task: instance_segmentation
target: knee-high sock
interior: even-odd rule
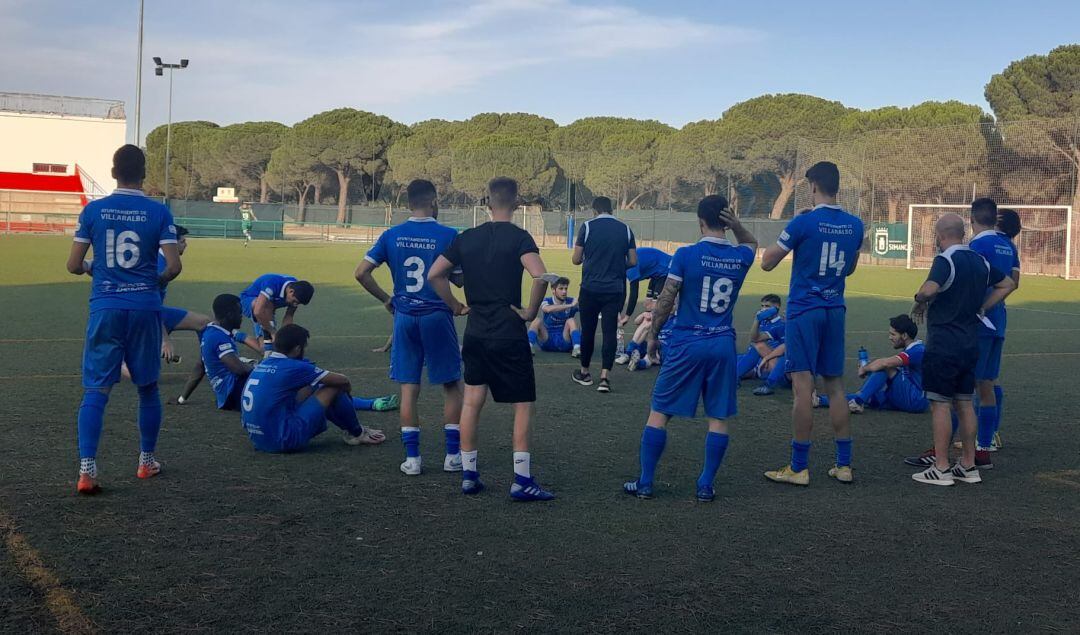
[[[978,410],[977,446],[981,448],[987,448],[991,446],[995,427],[995,423],[997,411],[996,406],[980,406]]]
[[[1004,396],[1002,387],[999,385],[995,385],[994,390],[996,401],[996,405],[997,413],[995,423],[995,433],[999,429],[1003,412],[1003,404]]]
[[[836,465],[839,467],[846,466],[850,466],[852,453],[852,440],[849,436],[848,438],[839,438],[835,439],[836,451]]]
[[[332,423],[341,429],[355,436],[363,432],[363,428],[359,422],[356,414],[356,410],[353,406],[352,400],[346,393],[339,393],[331,403],[326,412],[326,418]]]
[[[571,342],[573,346],[581,346],[581,330],[572,330],[570,334]]]
[[[359,397],[352,397],[353,408],[356,410],[368,411],[372,411],[374,408],[375,399],[371,399]]]
[[[770,372],[766,380],[766,384],[770,387],[785,386],[789,384],[785,371],[786,369],[786,356],[782,356],[776,360],[776,364]]]
[[[401,432],[402,443],[405,449],[407,458],[416,458],[420,457],[419,445],[420,437],[420,428],[416,427],[402,427]]]
[[[538,337],[538,332],[530,330],[527,334],[528,340],[531,345],[535,346],[539,346]]]
[[[663,452],[666,444],[666,429],[645,426],[642,434],[639,457],[640,461],[641,473],[638,480],[640,485],[647,486],[652,485],[656,467]]]
[[[460,428],[459,424],[444,424],[445,450],[447,455],[455,455],[460,453]]]
[[[755,347],[751,345],[743,355],[738,356],[736,370],[736,375],[739,380],[744,377],[757,366],[761,358],[760,354]]]
[[[860,390],[855,394],[855,398],[860,404],[865,405],[872,402],[872,397],[884,389],[888,381],[888,374],[884,371],[878,371],[869,374]]]
[[[162,405],[158,387],[156,383],[138,387],[139,404],[138,415],[138,425],[140,432],[140,451],[151,453],[155,451],[163,416]]]
[[[80,458],[95,458],[103,426],[104,410],[109,398],[108,393],[92,390],[85,391],[78,413],[78,441]]]
[[[806,469],[808,464],[808,457],[811,445],[811,442],[801,442],[794,440],[791,443],[792,450],[791,457],[791,469],[796,472]]]
[[[703,469],[701,474],[698,479],[697,484],[699,488],[712,485],[718,470],[722,462],[729,443],[729,435],[713,432],[708,432],[706,436],[705,445],[705,455]]]

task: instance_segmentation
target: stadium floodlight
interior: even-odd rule
[[[156,66],[155,71],[155,76],[163,76],[166,69],[169,71],[169,86],[168,109],[167,132],[165,166],[165,173],[164,192],[166,204],[168,203],[170,191],[169,190],[169,180],[171,156],[171,127],[173,92],[173,71],[179,69],[184,69],[188,67],[189,60],[183,57],[178,64],[170,63],[164,63],[161,57],[152,57]]]

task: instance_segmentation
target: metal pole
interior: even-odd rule
[[[169,188],[169,178],[171,154],[171,123],[172,107],[173,85],[173,71],[170,67],[169,72],[169,86],[168,109],[167,136],[166,148],[165,167],[164,195],[166,205],[168,205],[169,197],[170,193]]]
[[[135,145],[141,147],[141,97],[143,45],[144,5],[144,0],[140,0],[138,31],[137,62],[136,92],[135,99]]]

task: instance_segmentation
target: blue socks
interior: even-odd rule
[[[778,358],[774,367],[766,379],[766,383],[770,388],[774,388],[778,386],[788,386],[790,383],[786,376],[786,355]]]
[[[729,435],[720,433],[708,432],[706,436],[705,447],[705,456],[703,470],[697,481],[697,487],[700,488],[712,485],[716,474],[722,462],[729,443]]]
[[[852,448],[852,439],[850,438],[838,438],[835,440],[836,450],[836,458],[835,463],[837,467],[850,466],[851,462]]]
[[[640,485],[648,487],[652,485],[656,467],[663,452],[666,444],[666,429],[645,426],[641,437],[640,460],[641,473],[638,481]]]
[[[857,401],[862,405],[872,402],[873,396],[885,389],[888,379],[888,374],[884,371],[878,371],[868,375],[862,387],[855,395]]]
[[[995,385],[994,390],[997,412],[995,422],[994,431],[997,432],[1000,426],[1003,410],[1003,404],[1004,396],[1002,387],[999,385]]]
[[[339,393],[326,410],[326,419],[335,424],[336,426],[354,436],[361,434],[363,429],[356,415],[356,410],[353,406],[353,400],[345,393]]]
[[[418,458],[420,455],[419,447],[420,433],[420,428],[416,427],[401,427],[401,437],[406,453],[406,458]]]
[[[529,330],[528,333],[528,340],[530,344],[534,346],[538,346],[538,336],[537,332]]]
[[[157,442],[163,417],[163,410],[157,383],[138,387],[139,406],[138,411],[138,425],[140,432],[140,448],[141,452],[153,453]]]
[[[736,375],[737,379],[741,379],[753,370],[760,361],[761,357],[757,350],[754,346],[750,346],[745,353],[737,357]]]
[[[580,346],[581,342],[581,330],[572,330],[570,334],[571,338],[571,342],[573,346]]]
[[[980,448],[987,448],[991,446],[997,417],[997,406],[979,406],[978,413],[977,446]]]
[[[359,397],[352,397],[353,408],[356,410],[371,411],[374,409],[374,399],[370,399]]]
[[[109,398],[109,394],[88,388],[84,393],[78,414],[78,441],[80,458],[95,458],[103,426],[104,410]]]
[[[809,451],[811,446],[811,442],[800,442],[793,439],[791,443],[792,450],[790,463],[792,471],[799,472],[807,468]]]
[[[625,352],[628,355],[632,355],[633,351],[639,349],[639,344],[632,340],[626,345]]]
[[[460,426],[457,424],[444,424],[445,446],[445,451],[447,455],[455,455],[460,453]]]

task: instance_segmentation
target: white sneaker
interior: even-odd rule
[[[572,350],[571,355],[574,358],[580,358],[581,354],[581,352],[580,345],[574,345]]]
[[[938,470],[934,465],[925,470],[912,475],[913,480],[926,484],[944,486],[950,486],[954,485],[954,476],[951,470],[947,470],[943,472]]]
[[[631,357],[624,352],[618,354],[614,362],[619,365],[626,365],[630,358]]]
[[[641,360],[641,354],[639,350],[635,349],[631,354],[627,363],[627,369],[630,371],[634,371],[638,370],[638,365]]]
[[[819,408],[821,405],[821,399],[819,394],[815,389],[811,396],[812,408]]]
[[[399,466],[402,473],[409,476],[414,476],[422,474],[422,459],[419,457],[409,457]]]
[[[950,471],[954,480],[961,481],[967,483],[981,483],[982,481],[981,476],[977,467],[965,468],[959,462],[954,465]]]
[[[848,402],[849,413],[854,414],[862,414],[864,411],[864,405],[860,404],[854,399],[850,399]]]
[[[443,472],[462,472],[462,458],[460,453],[457,454],[447,454],[444,459]]]

